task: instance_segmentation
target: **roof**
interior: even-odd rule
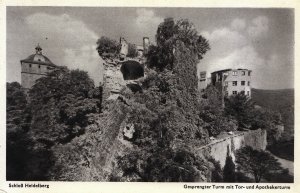
[[[21,63],[23,62],[30,63],[39,64],[51,66],[55,67],[57,66],[53,63],[52,63],[50,59],[42,54],[36,54],[38,53],[34,54],[33,54],[27,57],[27,58],[20,61]]]
[[[248,69],[244,69],[238,68],[240,69],[225,69],[217,71],[212,72],[211,74],[216,73],[224,72],[236,70],[240,70],[253,71]]]

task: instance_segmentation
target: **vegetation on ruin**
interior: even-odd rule
[[[281,123],[280,114],[261,108],[256,108],[253,102],[243,95],[232,96],[225,101],[225,109],[221,108],[222,104],[222,99],[218,89],[210,85],[200,94],[197,88],[197,65],[204,55],[210,48],[207,40],[199,34],[192,23],[187,20],[176,21],[172,18],[168,18],[158,26],[156,37],[156,45],[150,46],[146,61],[147,76],[138,80],[139,90],[133,91],[127,87],[122,90],[115,101],[102,101],[102,88],[96,87],[86,72],[64,68],[55,70],[45,77],[39,79],[26,96],[21,86],[17,83],[7,83],[7,146],[8,150],[7,159],[7,179],[28,180],[128,181],[167,182],[193,182],[197,181],[230,182],[238,181],[232,157],[228,154],[224,169],[217,161],[197,153],[194,148],[209,144],[209,136],[217,136],[223,132],[233,131],[243,128],[255,129],[260,128],[268,130],[269,141],[276,140],[277,133],[272,133],[273,126]],[[238,172],[248,173],[254,170],[271,171],[279,169],[276,161],[265,152],[245,148],[237,152]],[[120,46],[118,42],[107,37],[101,37],[97,43],[97,49],[100,57],[114,59],[118,57]],[[124,129],[127,124],[134,125],[134,133],[132,138],[124,137]],[[262,177],[266,179],[275,179],[266,172],[252,173],[258,183]],[[129,44],[128,57],[137,57],[137,51],[133,44]],[[265,157],[266,162],[256,163],[259,156]]]
[[[148,67],[157,69],[162,70],[166,68],[170,70],[174,69],[174,52],[178,44],[184,44],[185,48],[194,54],[194,57],[199,57],[197,58],[202,59],[203,55],[210,49],[208,41],[203,36],[199,35],[195,27],[191,22],[186,19],[176,21],[172,18],[166,18],[158,27],[156,37],[156,41],[157,45],[155,47],[154,45],[150,46],[147,57],[148,63]]]

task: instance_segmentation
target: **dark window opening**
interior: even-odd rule
[[[245,91],[243,91],[239,92],[243,95],[245,95]]]
[[[251,74],[251,71],[248,71],[248,76],[252,75]]]
[[[233,91],[232,94],[235,95],[237,94],[237,91]]]
[[[29,65],[30,69],[32,66],[30,63]]]
[[[241,85],[245,86],[243,85],[245,85],[245,81],[241,81]]]
[[[39,67],[40,68],[41,68],[40,64]]]
[[[245,76],[246,72],[244,71],[242,71],[242,76]]]
[[[233,86],[237,86],[237,81],[233,81],[232,84]]]
[[[123,75],[124,80],[134,80],[144,76],[144,69],[142,65],[139,62],[135,61],[126,61],[122,63],[121,69],[120,69]]]
[[[248,81],[248,86],[250,86],[250,81]]]

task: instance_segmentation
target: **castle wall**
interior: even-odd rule
[[[210,156],[215,159],[215,160],[220,162],[221,167],[224,167],[226,158],[227,157],[227,153],[229,150],[229,153],[233,159],[234,162],[235,158],[235,151],[241,148],[246,146],[250,146],[254,149],[258,149],[265,150],[267,145],[267,134],[265,130],[257,129],[259,130],[255,130],[244,132],[240,132],[231,136],[226,137],[221,139],[214,140],[210,143],[209,144],[198,149],[196,153],[201,156],[203,155],[208,156]]]

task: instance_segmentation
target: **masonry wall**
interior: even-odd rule
[[[224,167],[227,154],[228,150],[231,156],[232,156],[234,162],[235,160],[235,151],[241,148],[246,146],[250,146],[255,149],[260,149],[265,150],[267,145],[267,134],[265,130],[258,129],[258,130],[237,133],[237,134],[220,139],[215,140],[210,143],[209,144],[198,149],[197,148],[197,153],[201,156],[203,155],[207,157],[210,156],[215,159],[215,160],[220,162],[221,167]]]

